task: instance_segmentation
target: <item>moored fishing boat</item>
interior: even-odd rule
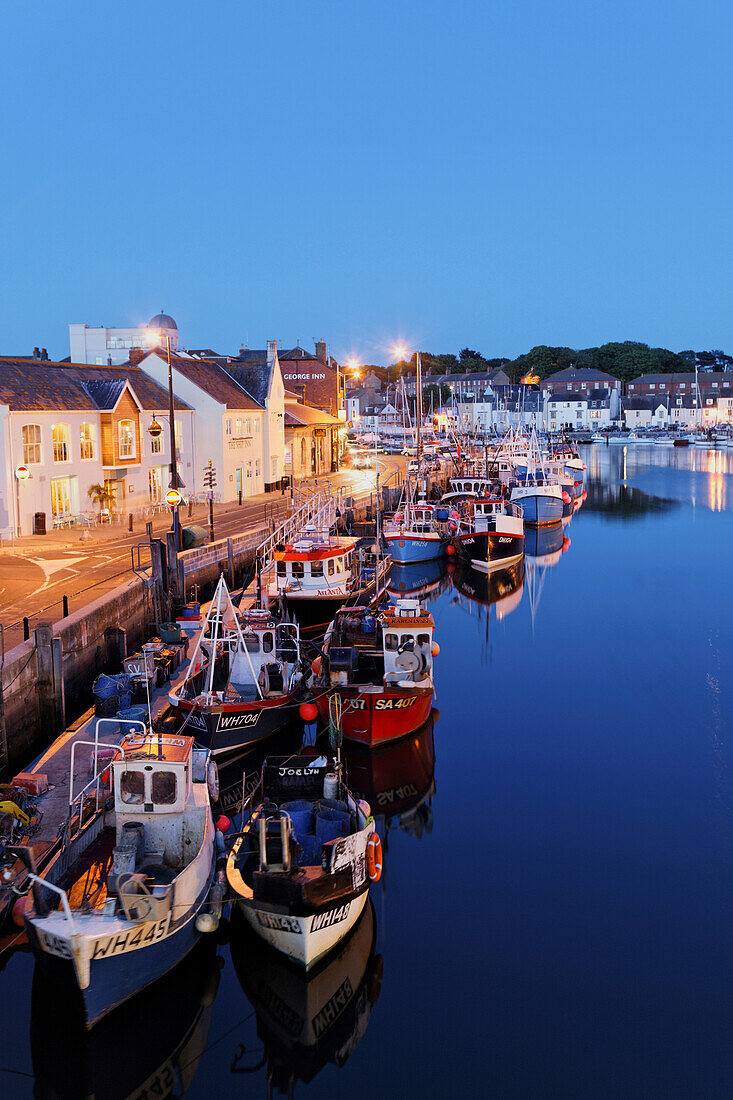
[[[37,962],[62,981],[74,978],[82,997],[88,1027],[172,968],[190,951],[204,931],[215,931],[224,890],[216,884],[216,834],[210,803],[210,787],[214,784],[207,750],[195,747],[192,737],[143,733],[126,736],[119,745],[105,746],[115,758],[102,762],[95,746],[95,776],[75,797],[72,788],[66,844],[40,877],[32,875],[34,909],[26,913],[26,932]],[[111,773],[113,808],[107,812],[103,784]]]
[[[323,655],[314,662],[314,675],[311,686],[322,719],[329,719],[329,696],[338,695],[342,701],[342,726],[345,739],[376,746],[412,733],[428,719],[433,697],[433,658],[439,650],[433,642],[434,622],[431,615],[422,609],[418,600],[400,597],[396,604],[376,614],[367,608],[339,611],[324,638]]]
[[[361,540],[362,546],[356,538],[318,534],[312,526],[306,529],[298,539],[275,550],[274,556],[276,575],[269,587],[268,596],[274,601],[282,599],[288,612],[293,612],[301,627],[329,624],[337,608],[347,603],[366,603],[382,590],[390,571],[391,559],[387,556],[378,557],[370,550],[371,540]]]
[[[450,535],[449,525],[451,521],[448,510],[428,503],[411,504],[407,502],[397,511],[391,519],[386,519],[384,525],[384,538],[388,552],[393,562],[397,564],[405,564],[427,561],[443,557]]]
[[[558,484],[546,482],[541,476],[536,476],[524,484],[516,486],[511,490],[511,501],[520,507],[525,524],[537,526],[552,524],[561,520],[564,513],[566,503],[563,498],[564,489]]]
[[[184,730],[190,732],[216,755],[226,754],[263,739],[283,728],[295,715],[303,693],[303,671],[301,662],[299,629],[296,623],[276,622],[269,609],[255,609],[237,614],[225,583],[221,576],[185,678],[169,694],[169,701]],[[206,655],[206,671],[203,683],[190,671],[197,668],[200,649]]]
[[[459,557],[470,562],[474,568],[490,571],[508,566],[520,560],[524,553],[524,523],[521,507],[500,497],[489,497],[463,503],[461,531],[453,537],[453,545]]]
[[[244,824],[227,861],[226,874],[229,887],[242,915],[259,938],[307,970],[331,952],[355,925],[367,902],[369,885],[381,875],[381,846],[368,803],[355,800],[343,781],[339,762],[332,769],[325,758],[291,756],[266,759],[259,782],[242,808]]]

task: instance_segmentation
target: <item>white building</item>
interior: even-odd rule
[[[130,328],[108,327],[96,327],[84,324],[69,324],[70,358],[72,363],[86,363],[98,365],[120,365],[129,361],[131,348],[147,348],[162,342],[159,337],[151,333],[151,328],[164,337],[169,335],[173,351],[178,348],[179,337],[176,322],[168,315],[162,312],[150,320],[149,324]]]
[[[70,522],[70,518],[99,513],[101,506],[90,497],[89,489],[98,484],[108,492],[106,503],[111,513],[138,514],[152,503],[162,502],[170,483],[169,432],[152,439],[146,430],[154,415],[168,408],[168,392],[135,367],[106,367],[39,361],[0,359],[0,532],[6,537],[13,533],[31,535],[36,527],[47,529]],[[178,398],[174,408],[179,472],[185,484],[184,494],[196,492],[202,485],[195,475],[197,460],[192,409]]]
[[[551,432],[563,429],[596,431],[609,426],[618,419],[620,406],[618,389],[614,387],[604,387],[586,391],[578,390],[548,392],[547,397],[546,414],[547,426]]]
[[[285,471],[284,389],[278,361],[276,341],[269,341],[266,350],[243,350],[237,358],[219,358],[216,362],[198,358],[185,352],[171,356],[174,392],[195,410],[195,431],[197,454],[200,460],[199,479],[210,458],[217,472],[217,489],[223,502],[234,502],[240,494],[247,497],[279,488]],[[168,367],[166,351],[159,348],[145,356],[141,364],[146,373],[167,389]]]

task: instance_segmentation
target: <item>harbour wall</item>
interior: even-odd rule
[[[202,600],[210,597],[222,570],[233,587],[239,586],[253,566],[255,550],[271,532],[261,525],[242,534],[178,554],[177,570],[156,579],[151,562],[150,574],[135,575],[119,587],[58,622],[38,623],[31,637],[6,653],[1,673],[2,693],[0,699],[0,777],[12,774],[50,744],[56,736],[91,705],[93,680],[103,671],[118,672],[122,655],[132,653],[154,632],[165,608],[165,600],[155,593],[174,588],[188,598],[194,588]],[[376,502],[373,493],[347,499],[347,510],[355,520],[368,518]],[[163,573],[176,555],[167,555],[163,544],[161,556]]]

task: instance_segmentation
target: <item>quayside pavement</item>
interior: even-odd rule
[[[38,621],[45,620],[55,622],[121,585],[134,576],[133,563],[137,547],[147,545],[146,520],[134,520],[131,533],[126,522],[99,526],[83,532],[76,528],[52,531],[45,535],[27,536],[4,543],[0,549],[0,621],[5,652],[24,639],[24,617],[31,632]],[[276,524],[286,516],[288,497],[283,493],[268,493],[248,498],[241,503],[214,504],[214,536],[220,539]],[[356,471],[347,468],[331,475],[307,479],[298,483],[298,488],[316,491],[327,484],[350,494],[362,496],[376,488],[374,471]],[[208,504],[181,508],[181,524],[208,528]],[[390,477],[393,484],[404,475],[404,460],[395,456],[380,456],[382,483]],[[164,536],[171,526],[171,514],[167,511],[150,519],[154,536]]]

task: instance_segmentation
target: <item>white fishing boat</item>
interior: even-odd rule
[[[224,888],[215,884],[217,852],[216,833],[210,804],[219,787],[207,750],[195,747],[193,737],[151,734],[143,728],[118,744],[78,743],[91,745],[94,777],[76,796],[73,791],[73,755],[66,842],[41,878],[32,872],[34,909],[26,913],[26,931],[37,963],[64,982],[73,976],[83,999],[87,1025],[91,1027],[101,1017],[173,968],[190,951],[203,932],[216,930]],[[108,803],[105,784],[109,779],[112,790]],[[113,756],[101,760],[100,748]]]

